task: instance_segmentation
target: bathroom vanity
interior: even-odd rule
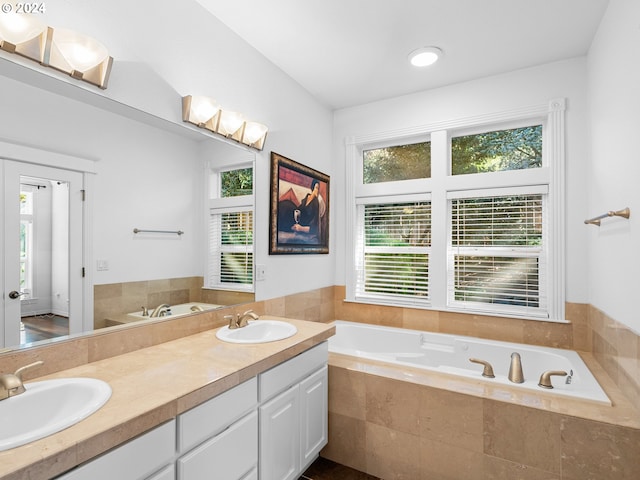
[[[217,339],[213,330],[57,373],[46,378],[89,376],[107,381],[113,389],[113,396],[102,409],[73,427],[30,444],[0,453],[0,478],[16,479],[23,478],[35,479],[56,478],[67,480],[89,479],[94,480],[109,479],[190,480],[211,477],[211,472],[226,480],[296,480],[327,442],[327,339],[335,332],[332,325],[286,319],[297,327],[298,333],[288,339],[257,345],[228,344]]]

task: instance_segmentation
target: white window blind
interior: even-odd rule
[[[357,278],[356,293],[357,297],[371,299],[382,299],[389,301],[402,298],[404,302],[425,303],[429,297],[429,256],[431,244],[431,202],[407,202],[405,203],[386,203],[358,205],[358,233],[356,259],[356,274]]]
[[[547,194],[534,193],[529,195],[521,194],[459,198],[450,199],[451,230],[448,260],[448,304],[453,307],[516,314],[547,316],[547,303],[545,243],[546,221],[545,205]]]
[[[212,209],[209,224],[209,241],[210,249],[209,274],[208,285],[212,287],[216,286],[250,291],[253,287],[253,210],[227,211],[217,211]]]

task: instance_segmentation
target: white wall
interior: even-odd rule
[[[591,154],[587,166],[589,175],[588,196],[588,210],[590,216],[627,207],[631,209],[631,219],[605,219],[600,228],[593,226],[586,227],[589,249],[589,302],[634,330],[640,333],[640,315],[635,301],[640,285],[636,275],[640,268],[640,156],[638,152],[638,135],[640,131],[640,36],[640,3],[636,0],[611,0],[588,55],[588,87],[590,107],[590,140]]]
[[[0,50],[0,139],[96,160],[96,172],[90,197],[93,207],[94,259],[109,261],[109,270],[97,272],[92,264],[94,283],[101,284],[204,274],[203,166],[211,151],[201,145],[212,137],[181,121],[181,97],[188,94],[213,96],[227,109],[240,111],[249,118],[266,124],[270,129],[264,151],[256,154],[256,263],[266,266],[267,280],[256,285],[256,298],[264,299],[334,284],[335,241],[331,245],[331,255],[268,256],[268,236],[270,151],[274,151],[331,175],[332,112],[196,3],[187,1],[179,7],[167,0],[131,2],[117,0],[86,5],[58,4],[45,21],[54,26],[59,25],[91,33],[113,50],[114,62],[108,90],[101,90]],[[169,38],[174,22],[189,22],[192,32],[205,27],[210,33],[210,42],[204,44],[195,37]],[[133,236],[132,228],[185,230],[183,237]],[[120,13],[118,26],[105,22],[101,13],[106,8]],[[152,26],[148,21],[149,11],[167,11],[172,15],[156,15]],[[141,25],[151,25],[145,35],[139,35]]]
[[[344,196],[345,154],[344,142],[346,137],[376,134],[479,115],[501,112],[536,105],[546,105],[551,99],[563,97],[567,99],[566,123],[567,193],[566,231],[567,237],[567,300],[574,302],[587,302],[586,261],[586,235],[582,223],[587,213],[585,185],[586,180],[585,161],[588,152],[586,86],[586,58],[578,58],[463,83],[356,107],[336,111],[334,115],[334,143],[335,171],[340,172],[336,188]],[[340,250],[336,262],[336,284],[345,284],[345,252]],[[345,221],[344,208],[338,212],[336,240],[340,246],[344,244]],[[340,204],[345,201],[343,196],[337,199]]]

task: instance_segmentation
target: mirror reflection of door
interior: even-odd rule
[[[82,287],[81,273],[82,255],[82,231],[81,227],[82,211],[82,173],[10,161],[2,161],[4,176],[4,270],[3,347],[25,344],[69,334],[81,329]]]

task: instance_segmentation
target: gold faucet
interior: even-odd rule
[[[149,316],[151,317],[149,318],[155,318],[164,315],[166,311],[170,308],[170,305],[166,304],[161,304],[155,308]]]
[[[14,374],[0,374],[0,401],[10,397],[18,395],[25,392],[25,388],[22,379],[22,374],[27,370],[33,367],[39,366],[43,364],[43,361],[37,361],[35,362],[17,369]]]
[[[483,365],[484,367],[482,374],[483,377],[490,378],[495,378],[495,375],[491,364],[487,361],[486,361],[479,359],[473,358],[469,358],[469,361],[473,363],[477,363]]]
[[[508,375],[509,380],[514,383],[524,383],[524,377],[522,367],[520,354],[516,352],[511,353],[511,360],[510,367]]]
[[[228,328],[231,329],[241,328],[248,325],[248,319],[250,318],[253,320],[258,320],[259,316],[252,311],[254,310],[249,310],[241,314],[243,315],[238,314],[234,317],[233,315],[228,315],[224,316],[224,319],[228,320],[229,324]]]
[[[550,370],[542,373],[539,382],[538,386],[545,388],[550,389],[554,388],[551,382],[551,376],[567,376],[567,371],[556,371]]]

